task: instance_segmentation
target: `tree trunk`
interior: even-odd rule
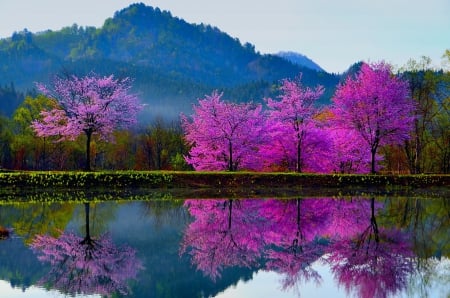
[[[90,219],[89,221],[90,215],[90,207],[89,203],[84,203],[85,207],[85,214],[86,232],[86,238],[90,239],[91,238],[90,233]]]
[[[297,157],[296,172],[300,173],[302,172],[301,155],[301,140],[299,139],[297,143]]]
[[[233,142],[229,141],[229,159],[228,170],[230,171],[234,171],[233,162],[233,156],[232,143]]]
[[[230,199],[229,202],[228,206],[229,210],[227,211],[229,211],[228,218],[228,230],[231,230],[232,222],[232,211],[233,205],[232,207],[233,202],[234,201]]]
[[[373,144],[371,146],[371,174],[376,174],[375,164],[376,160],[376,155],[377,149],[379,145],[380,141],[379,134],[380,134],[378,128],[376,131],[376,137]]]
[[[371,198],[371,225],[373,229],[376,243],[377,243],[377,246],[380,241],[379,236],[379,234],[378,225],[377,225],[375,213],[375,198]]]
[[[376,149],[371,149],[371,174],[376,174],[375,163]]]
[[[89,203],[84,203],[85,209],[85,225],[86,223],[85,231],[85,235],[84,239],[79,243],[83,245],[93,246],[93,241],[90,235],[90,219],[89,221],[90,215],[89,217],[90,211],[90,207]]]
[[[86,163],[85,170],[87,171],[91,171],[91,163],[90,148],[92,133],[92,131],[91,130],[87,130],[85,131],[87,139],[86,144]]]

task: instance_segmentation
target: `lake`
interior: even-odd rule
[[[446,198],[382,197],[314,197],[231,199],[160,199],[53,203],[3,203],[0,207],[0,297],[161,297],[450,297],[450,201]]]

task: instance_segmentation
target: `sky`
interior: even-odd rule
[[[114,16],[114,12],[122,9],[137,1],[171,12],[173,16],[181,18],[190,23],[202,23],[214,26],[245,43],[249,42],[262,54],[284,51],[293,51],[305,55],[317,63],[328,72],[341,73],[357,61],[375,62],[383,60],[397,67],[405,65],[409,59],[419,60],[421,56],[430,57],[437,68],[441,65],[441,58],[446,49],[450,49],[450,0],[442,0],[285,0],[143,0],[139,1],[125,0],[0,0],[0,38],[10,37],[13,32],[25,29],[35,33],[49,29],[57,30],[75,23],[81,26],[91,26],[100,27],[106,18]]]

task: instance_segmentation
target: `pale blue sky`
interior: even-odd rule
[[[250,42],[262,53],[272,53],[280,51],[295,51],[307,55],[329,72],[343,72],[353,63],[360,60],[373,61],[384,60],[397,66],[402,66],[411,58],[418,59],[423,55],[430,57],[436,66],[440,65],[441,57],[445,50],[450,47],[450,0],[444,0],[313,0],[182,0],[145,0],[141,1],[123,0],[0,0],[0,37],[9,37],[15,31],[19,31],[25,28],[32,32],[48,29],[56,30],[76,23],[82,26],[101,26],[106,18],[113,16],[114,12],[123,8],[134,2],[141,2],[165,10],[171,11],[172,15],[182,18],[191,23],[203,23],[213,25],[244,42]]]

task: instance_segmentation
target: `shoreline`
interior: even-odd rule
[[[285,198],[312,196],[316,197],[327,196],[389,196],[430,197],[450,197],[450,175],[387,175],[327,174],[269,173],[241,172],[187,172],[165,171],[107,171],[95,172],[55,171],[47,172],[46,171],[19,172],[0,172],[0,201],[27,201],[44,201],[54,195],[61,194],[57,201],[64,201],[64,196],[73,197],[74,201],[97,199],[103,200],[124,199],[158,199],[181,198],[221,198],[225,197],[236,198],[280,197]]]

